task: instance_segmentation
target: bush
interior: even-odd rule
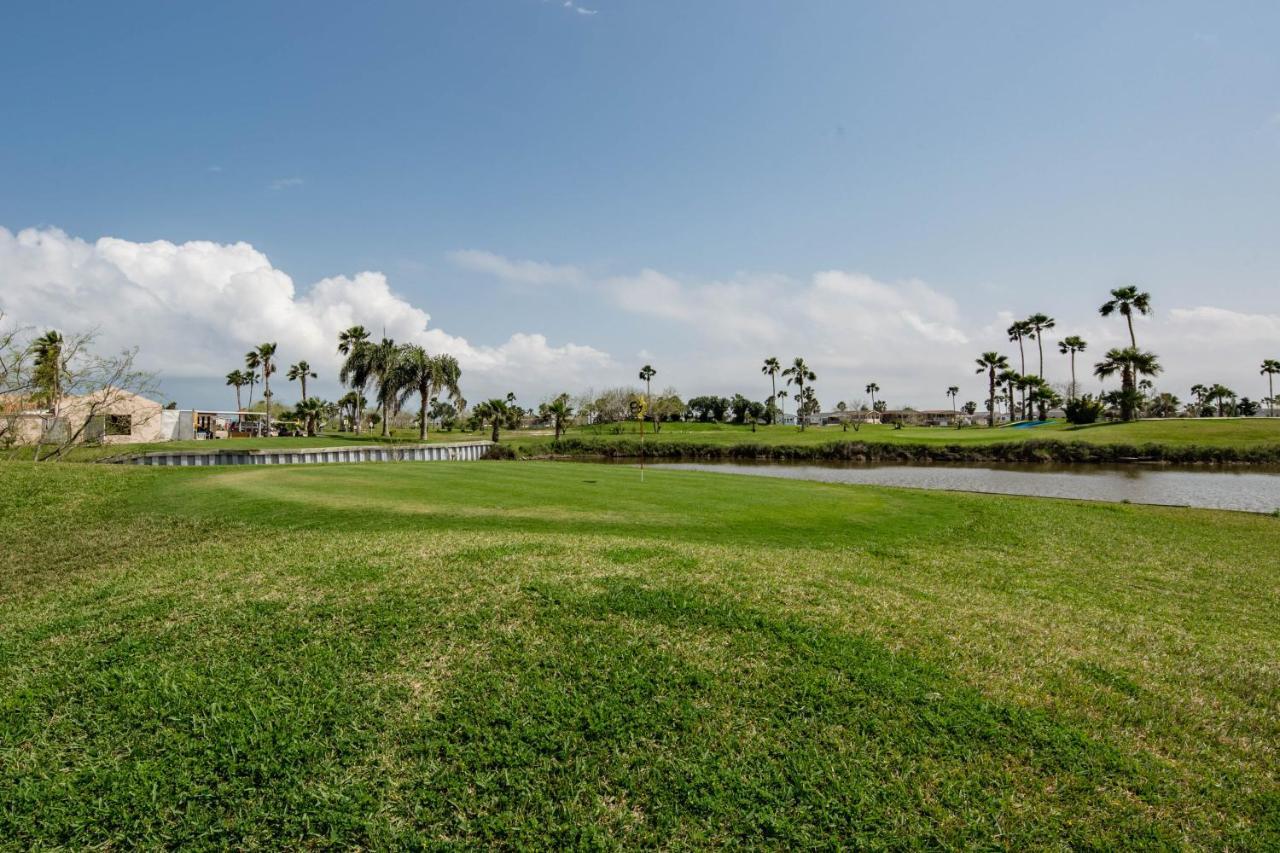
[[[1090,424],[1095,422],[1101,417],[1105,407],[1103,403],[1091,395],[1087,394],[1069,401],[1065,404],[1065,415],[1068,422],[1077,425]]]

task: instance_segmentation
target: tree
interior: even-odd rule
[[[45,405],[51,411],[53,418],[58,418],[68,371],[66,360],[64,356],[64,339],[61,333],[54,330],[49,330],[35,340],[31,347],[33,355],[33,370],[34,400]]]
[[[261,378],[258,371],[261,365],[261,357],[255,348],[246,353],[245,358],[245,363],[247,371],[249,390],[248,405],[251,409],[253,405],[253,391],[256,383]]]
[[[474,414],[480,419],[481,424],[488,422],[491,426],[491,440],[496,444],[500,439],[500,427],[506,420],[509,410],[508,402],[501,398],[492,398],[477,405],[474,410]]]
[[[956,408],[956,399],[959,393],[960,389],[958,386],[952,385],[947,390],[947,394],[951,400],[953,411],[953,418],[955,421],[958,429],[960,426],[960,422]]]
[[[554,433],[554,439],[558,441],[574,415],[574,411],[568,394],[560,394],[550,402],[541,404],[539,408],[539,414],[543,419],[552,421]]]
[[[1241,397],[1237,405],[1236,410],[1237,415],[1244,417],[1252,417],[1256,415],[1259,408],[1258,404],[1247,397]]]
[[[1010,368],[1002,371],[997,377],[998,382],[1007,389],[1006,400],[1009,412],[1009,418],[1011,422],[1018,419],[1016,412],[1017,404],[1017,397],[1016,390],[1022,375]]]
[[[1269,390],[1269,413],[1271,417],[1275,416],[1274,374],[1280,373],[1280,360],[1274,359],[1265,359],[1261,365],[1260,375],[1267,375]]]
[[[1039,354],[1039,367],[1037,375],[1041,377],[1045,376],[1044,369],[1043,332],[1055,327],[1056,321],[1052,318],[1042,313],[1036,313],[1027,318],[1026,322],[1037,342]]]
[[[236,396],[236,408],[237,412],[244,411],[241,402],[241,388],[249,382],[248,376],[243,372],[239,370],[234,370],[226,375],[226,385],[234,387]]]
[[[787,378],[787,385],[796,385],[797,391],[795,396],[798,406],[806,402],[805,392],[806,384],[816,381],[816,374],[812,371],[801,357],[795,357],[792,365],[783,371],[782,375]],[[805,422],[808,418],[798,413],[798,419],[801,432],[805,429]]]
[[[259,345],[256,350],[261,366],[261,371],[264,388],[263,396],[266,401],[266,428],[269,434],[271,426],[271,394],[269,382],[271,375],[275,372],[276,368],[273,362],[277,347],[276,342],[266,342]]]
[[[308,399],[306,384],[308,378],[317,378],[317,374],[311,370],[310,366],[307,361],[303,360],[295,364],[290,366],[287,373],[287,379],[290,381],[300,381],[301,399],[304,401]]]
[[[977,401],[967,401],[961,408],[962,411],[971,416],[975,414],[977,409]]]
[[[326,407],[324,402],[318,398],[304,398],[295,405],[294,416],[302,423],[308,436],[315,436],[317,432],[317,427],[320,421],[325,415]]]
[[[1070,355],[1071,383],[1068,394],[1069,399],[1074,399],[1077,389],[1075,358],[1076,353],[1085,351],[1088,343],[1080,337],[1072,335],[1065,338],[1059,342],[1059,353]]]
[[[876,402],[876,395],[881,389],[879,385],[875,382],[870,382],[865,387],[864,391],[870,395],[872,402],[872,409],[875,410]]]
[[[1133,315],[1135,311],[1143,315],[1151,314],[1150,294],[1146,292],[1140,292],[1136,286],[1129,285],[1111,290],[1111,298],[1099,308],[1099,314],[1103,317],[1108,317],[1117,312],[1125,317],[1131,338],[1131,349],[1137,351],[1136,337],[1134,333]]]
[[[375,386],[377,403],[381,411],[380,423],[383,437],[389,436],[389,423],[392,406],[396,399],[398,390],[396,382],[400,349],[392,339],[384,338],[377,344],[362,343],[352,349],[340,372],[340,380],[344,382],[350,381],[352,387],[362,391],[372,381]]]
[[[1008,362],[1007,357],[991,350],[982,354],[976,361],[978,368],[976,373],[980,374],[987,373],[989,383],[988,412],[989,427],[995,428],[995,419],[997,378],[998,372],[1008,369]]]
[[[351,356],[367,344],[370,334],[362,325],[355,325],[339,333],[338,353],[344,356],[344,364],[340,373],[340,381],[345,387],[348,375],[353,375],[353,370],[348,369],[353,366]],[[360,423],[363,419],[364,393],[364,386],[351,389],[359,403],[360,408],[353,418],[353,427],[356,432],[360,432]]]
[[[650,364],[645,364],[639,373],[639,378],[645,382],[645,389],[646,407],[652,414],[651,379],[656,375],[656,371]],[[655,432],[657,431],[656,420],[656,416],[651,414],[655,421]]]
[[[663,422],[679,419],[686,410],[686,406],[674,388],[665,388],[653,402],[650,413],[654,420],[654,426],[655,432],[661,432]]]
[[[1120,407],[1122,420],[1127,421],[1134,420],[1141,397],[1137,387],[1137,378],[1143,376],[1152,376],[1161,372],[1162,368],[1155,354],[1130,348],[1114,348],[1108,351],[1104,359],[1095,365],[1094,374],[1102,380],[1119,372],[1121,379],[1121,389],[1117,400]]]
[[[1033,333],[1031,325],[1027,321],[1023,320],[1015,322],[1008,327],[1007,332],[1010,342],[1015,342],[1019,345],[1020,363],[1019,374],[1026,374],[1024,339]],[[1021,412],[1022,417],[1026,418],[1026,403],[1025,395],[1022,399]],[[1013,418],[1011,403],[1011,421]]]
[[[397,405],[402,406],[415,392],[419,397],[420,405],[418,414],[419,438],[425,441],[428,430],[428,407],[437,391],[447,391],[454,400],[459,398],[457,380],[461,370],[454,369],[450,376],[450,363],[456,369],[456,360],[446,355],[431,357],[422,346],[414,344],[404,344],[395,361],[393,383],[398,394]]]
[[[775,357],[769,357],[764,360],[762,368],[762,373],[769,376],[771,380],[771,399],[785,399],[785,396],[779,397],[776,387],[776,377],[782,370],[779,360]],[[770,424],[774,422],[772,410],[769,414],[770,420]]]

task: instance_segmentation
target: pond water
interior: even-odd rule
[[[816,464],[718,462],[698,463],[654,463],[653,468],[696,470],[829,482],[991,493],[1236,510],[1269,513],[1280,509],[1280,468],[1179,468],[1137,465],[1119,466],[1083,465],[992,465],[836,463]]]

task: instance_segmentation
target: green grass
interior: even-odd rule
[[[1280,444],[1280,418],[1184,419],[1146,420],[1129,423],[1101,423],[1076,427],[1061,421],[1031,428],[997,427],[993,429],[981,426],[960,429],[936,427],[904,427],[898,430],[889,425],[864,425],[857,432],[836,426],[808,427],[802,431],[793,426],[764,426],[752,431],[750,427],[725,424],[680,423],[665,424],[656,437],[649,426],[645,431],[648,437],[663,440],[724,444],[747,442],[763,444],[814,444],[839,440],[934,445],[962,445],[1046,439],[1100,443],[1191,445],[1244,448]],[[615,433],[613,426],[573,428],[568,436],[609,440],[633,439],[639,436],[637,424],[627,423],[621,434]],[[526,438],[517,433],[509,433],[507,441],[532,443],[549,441],[549,437]]]
[[[675,471],[638,472],[631,467],[529,462],[208,469],[0,464],[0,846],[110,847],[770,846],[1263,849],[1280,843],[1280,579],[1269,558],[1280,550],[1280,522],[1270,516],[864,488]]]

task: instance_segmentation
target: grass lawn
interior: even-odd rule
[[[565,463],[497,462],[233,469],[0,464],[0,847],[126,847],[705,846],[739,843],[769,846],[1275,849],[1280,839],[1280,519],[1246,514],[907,491],[669,471]]]
[[[726,444],[752,442],[764,444],[803,444],[844,441],[939,444],[979,444],[1037,439],[1099,443],[1159,444],[1247,447],[1280,443],[1280,418],[1233,419],[1172,419],[1074,426],[1061,421],[1030,428],[996,427],[976,427],[960,429],[936,427],[906,427],[895,429],[889,425],[863,425],[857,432],[836,426],[809,427],[802,431],[793,426],[764,426],[752,431],[750,427],[727,424],[679,423],[664,424],[657,439]],[[615,433],[612,426],[575,428],[569,431],[570,436],[606,440],[639,437],[637,424],[624,424],[622,435]],[[551,436],[526,437],[518,433],[504,433],[506,441],[531,444],[549,441]],[[651,427],[646,425],[645,436],[654,437]]]

